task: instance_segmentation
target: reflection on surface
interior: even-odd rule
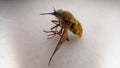
[[[11,31],[10,27],[10,23],[12,23],[12,21],[3,17],[0,17],[0,68],[18,68],[17,59],[16,60],[16,55],[13,49],[13,45],[11,41],[13,39],[10,39],[10,31]]]

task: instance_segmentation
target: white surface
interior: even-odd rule
[[[72,1],[66,0],[65,2],[61,1],[53,0],[32,0],[34,1],[22,0],[10,0],[12,1],[2,0],[4,1],[0,1],[0,68],[120,68],[120,26],[119,28],[120,22],[120,10],[119,5],[120,7],[120,2],[116,0],[107,1],[101,0],[102,1],[97,0],[91,1],[84,1],[70,0]],[[81,23],[83,27],[83,32],[84,30],[83,37],[80,39],[76,38],[72,33],[68,34],[70,35],[70,42],[65,42],[58,52],[57,52],[53,58],[50,66],[48,67],[47,65],[50,57],[60,37],[56,37],[50,40],[46,39],[46,35],[43,31],[43,29],[48,29],[54,25],[49,21],[56,18],[52,16],[48,15],[44,16],[40,16],[39,14],[45,12],[52,12],[53,8],[53,6],[57,9],[64,9],[69,11],[73,13],[73,14]]]

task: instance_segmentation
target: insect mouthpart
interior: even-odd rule
[[[54,13],[43,13],[39,15],[45,15],[49,14],[54,15]]]

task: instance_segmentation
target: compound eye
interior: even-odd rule
[[[62,9],[58,9],[57,11],[58,13],[62,13],[63,12]]]

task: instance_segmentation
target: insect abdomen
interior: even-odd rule
[[[74,23],[70,26],[70,31],[72,32],[79,37],[82,37],[82,27],[80,23],[78,22]]]

